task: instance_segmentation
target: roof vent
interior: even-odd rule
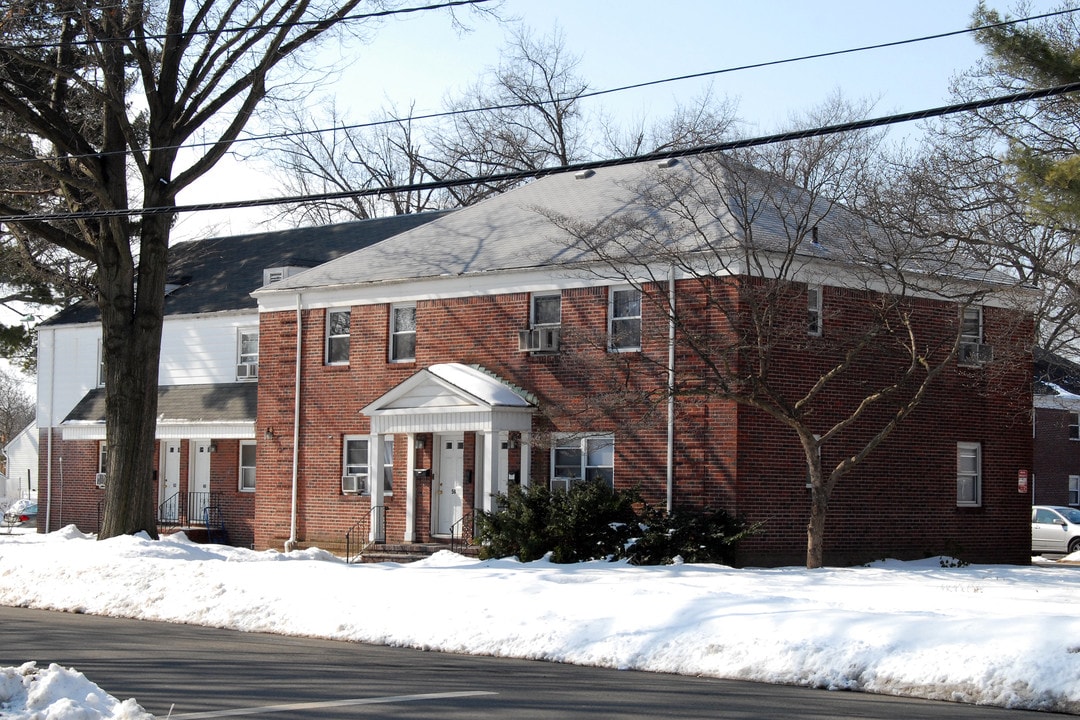
[[[575,173],[574,178],[580,180],[587,179],[595,175],[595,171],[591,169],[585,169]]]
[[[657,163],[657,167],[662,168],[669,168],[674,166],[678,164],[679,162],[678,158],[666,158],[661,160]]]
[[[292,276],[309,268],[298,266],[278,266],[280,267],[267,268],[263,270],[263,287]]]

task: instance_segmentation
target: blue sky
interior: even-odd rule
[[[975,0],[907,0],[901,3],[872,0],[665,0],[504,0],[497,8],[503,18],[517,18],[539,35],[558,27],[563,31],[567,51],[580,57],[579,73],[595,89],[605,89],[654,80],[945,33],[968,27]],[[766,133],[823,102],[838,89],[850,100],[876,100],[875,116],[947,104],[950,77],[972,66],[982,53],[969,34],[931,41],[720,75],[710,79],[678,82],[590,99],[588,110],[601,109],[621,120],[666,117],[677,102],[690,103],[711,83],[715,94],[736,100],[749,134]],[[419,114],[441,110],[445,96],[459,93],[486,68],[496,64],[507,37],[507,26],[466,11],[459,15],[471,29],[464,33],[452,26],[445,11],[399,15],[371,31],[369,42],[327,54],[327,58],[348,67],[333,86],[314,91],[307,102],[314,105],[321,95],[332,93],[349,122],[365,122],[389,105]],[[250,160],[242,166],[227,162],[210,178],[181,197],[181,203],[242,199],[281,193],[265,187],[266,172]],[[217,234],[248,232],[266,215],[262,210],[207,213],[182,219],[175,237],[190,237],[209,222]],[[1031,0],[1029,15],[1054,10],[1058,2]],[[991,7],[1009,12],[1014,5],[990,0]]]

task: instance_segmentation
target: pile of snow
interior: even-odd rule
[[[477,561],[447,551],[413,564],[348,565],[319,549],[284,553],[194,544],[181,535],[157,541],[129,536],[99,542],[71,527],[51,534],[0,536],[0,604],[439,650],[853,690],[1010,707],[1080,713],[1080,616],[1074,611],[1080,594],[1080,553],[1070,558],[1079,564],[1039,563],[1029,566],[966,566],[938,558],[916,562],[884,561],[867,567],[808,570],[802,568],[740,569],[714,565],[644,567],[598,562],[570,565],[512,560]],[[354,612],[357,597],[364,598],[365,613]],[[455,603],[430,603],[434,593]],[[471,608],[464,622],[461,607]]]
[[[152,720],[152,716],[144,711],[134,700],[118,701],[104,692],[79,672],[52,664],[45,670],[39,670],[33,661],[16,668],[0,668],[0,717],[11,720]]]

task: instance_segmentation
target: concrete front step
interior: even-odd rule
[[[366,549],[359,558],[359,562],[371,563],[380,562],[396,562],[403,563],[412,562],[429,557],[442,550],[450,550],[452,546],[448,543],[409,543],[407,544],[375,544]],[[478,547],[463,547],[457,546],[454,551],[464,555],[478,556]]]

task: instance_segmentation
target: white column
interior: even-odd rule
[[[520,484],[523,489],[528,487],[530,483],[531,451],[531,433],[527,431],[520,432],[520,457],[519,478]]]
[[[405,509],[406,515],[403,542],[410,543],[415,541],[415,513],[416,499],[415,434],[409,433],[406,437],[407,446],[406,485],[406,505]]]
[[[491,431],[483,431],[480,435],[482,439],[482,465],[483,485],[482,508],[485,512],[492,513],[496,508],[496,494],[505,490],[499,487],[498,472],[498,463],[500,446],[498,433]]]
[[[369,441],[369,478],[370,506],[369,541],[376,542],[385,542],[384,518],[385,510],[383,476],[384,455],[383,448],[383,434],[372,434]]]

